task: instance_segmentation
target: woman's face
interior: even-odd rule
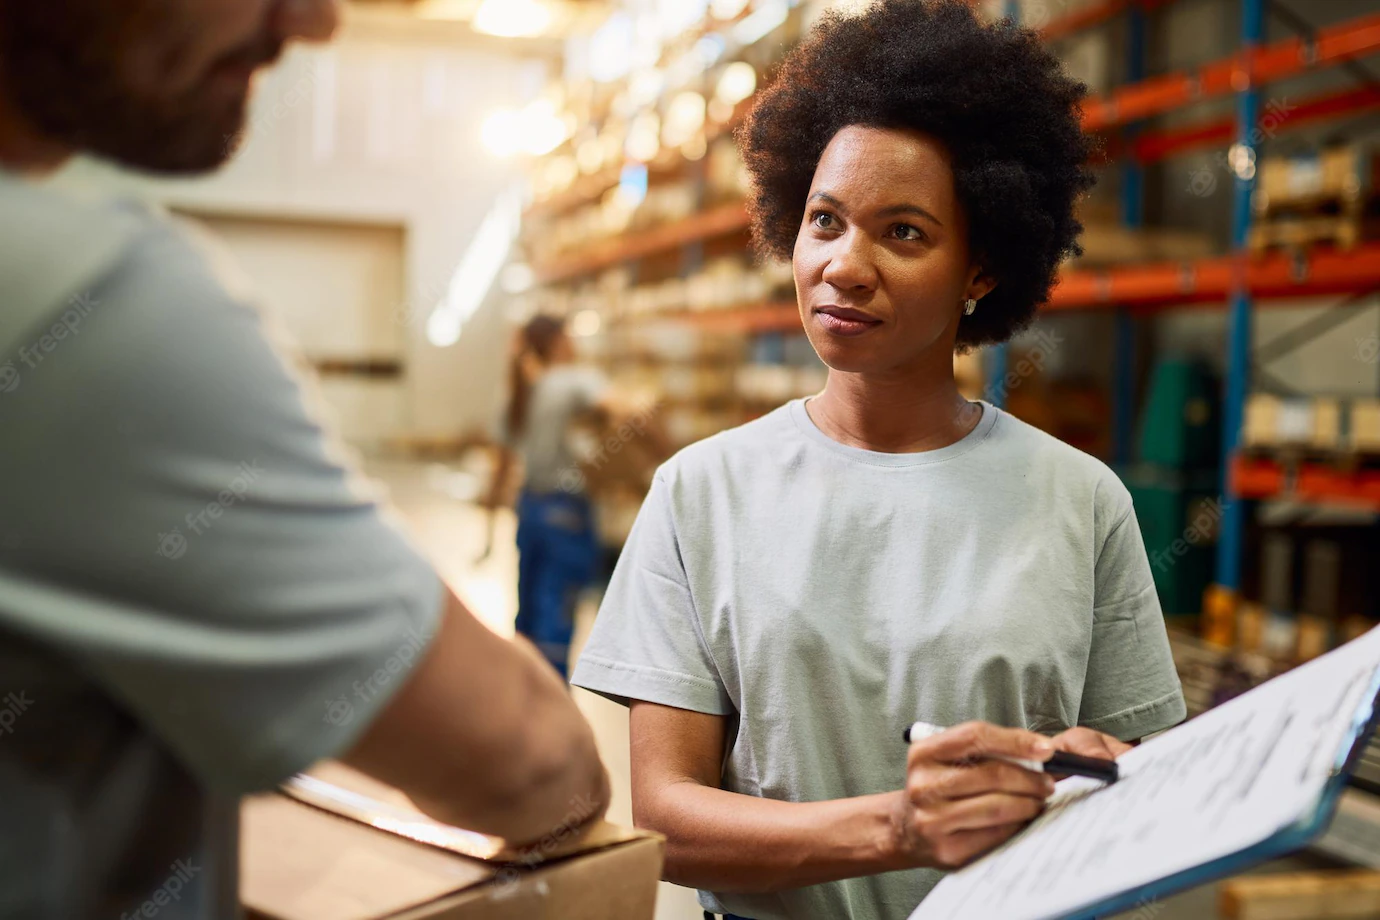
[[[966,223],[955,194],[953,174],[943,147],[928,135],[902,130],[852,126],[840,130],[826,147],[817,166],[792,259],[800,312],[805,332],[822,360],[834,370],[857,373],[880,373],[907,368],[927,355],[952,353],[965,298],[984,296],[992,287],[970,261]]]

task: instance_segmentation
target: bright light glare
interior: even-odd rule
[[[513,263],[506,266],[502,271],[500,282],[502,288],[506,293],[515,294],[521,294],[531,289],[535,283],[535,274],[529,265],[522,263]]]
[[[655,112],[644,112],[635,119],[629,131],[626,147],[627,155],[638,162],[648,162],[655,158],[660,148],[660,118]]]
[[[545,33],[552,23],[554,14],[550,8],[537,0],[484,0],[475,14],[472,25],[477,32],[504,37],[536,37]]]
[[[549,100],[538,100],[522,110],[502,109],[487,118],[481,127],[481,138],[484,145],[495,156],[506,158],[522,154],[542,156],[557,148],[568,137],[568,127]]]
[[[464,324],[478,309],[488,295],[507,259],[510,250],[520,228],[522,197],[519,189],[509,189],[500,195],[485,218],[460,262],[443,299],[427,319],[427,338],[435,347],[448,347],[458,341]]]
[[[735,18],[747,7],[749,0],[711,0],[710,7],[711,14],[716,18],[722,20],[727,20]]]
[[[728,65],[723,72],[716,87],[715,98],[728,105],[735,105],[753,94],[757,86],[757,74],[755,69],[750,63],[739,61]]]
[[[789,7],[786,0],[766,0],[757,10],[733,27],[732,34],[737,41],[744,45],[751,45],[785,23],[789,14]]]
[[[579,337],[586,337],[596,335],[601,327],[601,318],[598,312],[594,310],[584,310],[577,313],[571,318],[570,327],[573,335]]]
[[[667,146],[678,146],[689,140],[703,127],[706,117],[706,102],[703,96],[690,90],[679,94],[674,98],[668,108],[662,133],[662,141]]]
[[[615,13],[591,37],[589,45],[589,74],[595,81],[607,83],[619,80],[629,72],[632,56],[635,34],[635,23],[627,13]]]

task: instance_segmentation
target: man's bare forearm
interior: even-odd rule
[[[425,811],[436,819],[522,843],[539,840],[549,834],[573,830],[604,813],[608,802],[608,784],[591,732],[559,677],[526,640],[505,641],[477,622],[452,595],[441,629],[410,679],[344,761],[405,791]]]

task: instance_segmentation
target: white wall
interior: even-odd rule
[[[491,302],[472,319],[458,344],[441,350],[426,342],[424,325],[497,193],[520,178],[519,164],[498,162],[485,153],[478,139],[483,118],[496,108],[523,103],[544,84],[545,64],[501,54],[499,47],[465,47],[417,36],[414,29],[389,29],[386,33],[355,25],[330,47],[292,49],[275,69],[261,78],[252,112],[250,135],[234,161],[216,176],[192,181],[151,181],[87,161],[76,162],[58,181],[74,186],[140,194],[191,212],[334,221],[366,221],[401,225],[405,231],[405,298],[394,311],[404,329],[406,430],[414,434],[449,434],[489,423],[506,348],[503,318]]]

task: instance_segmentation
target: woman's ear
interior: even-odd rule
[[[998,282],[996,278],[985,273],[981,266],[974,266],[965,296],[979,301],[992,291],[996,287]]]

